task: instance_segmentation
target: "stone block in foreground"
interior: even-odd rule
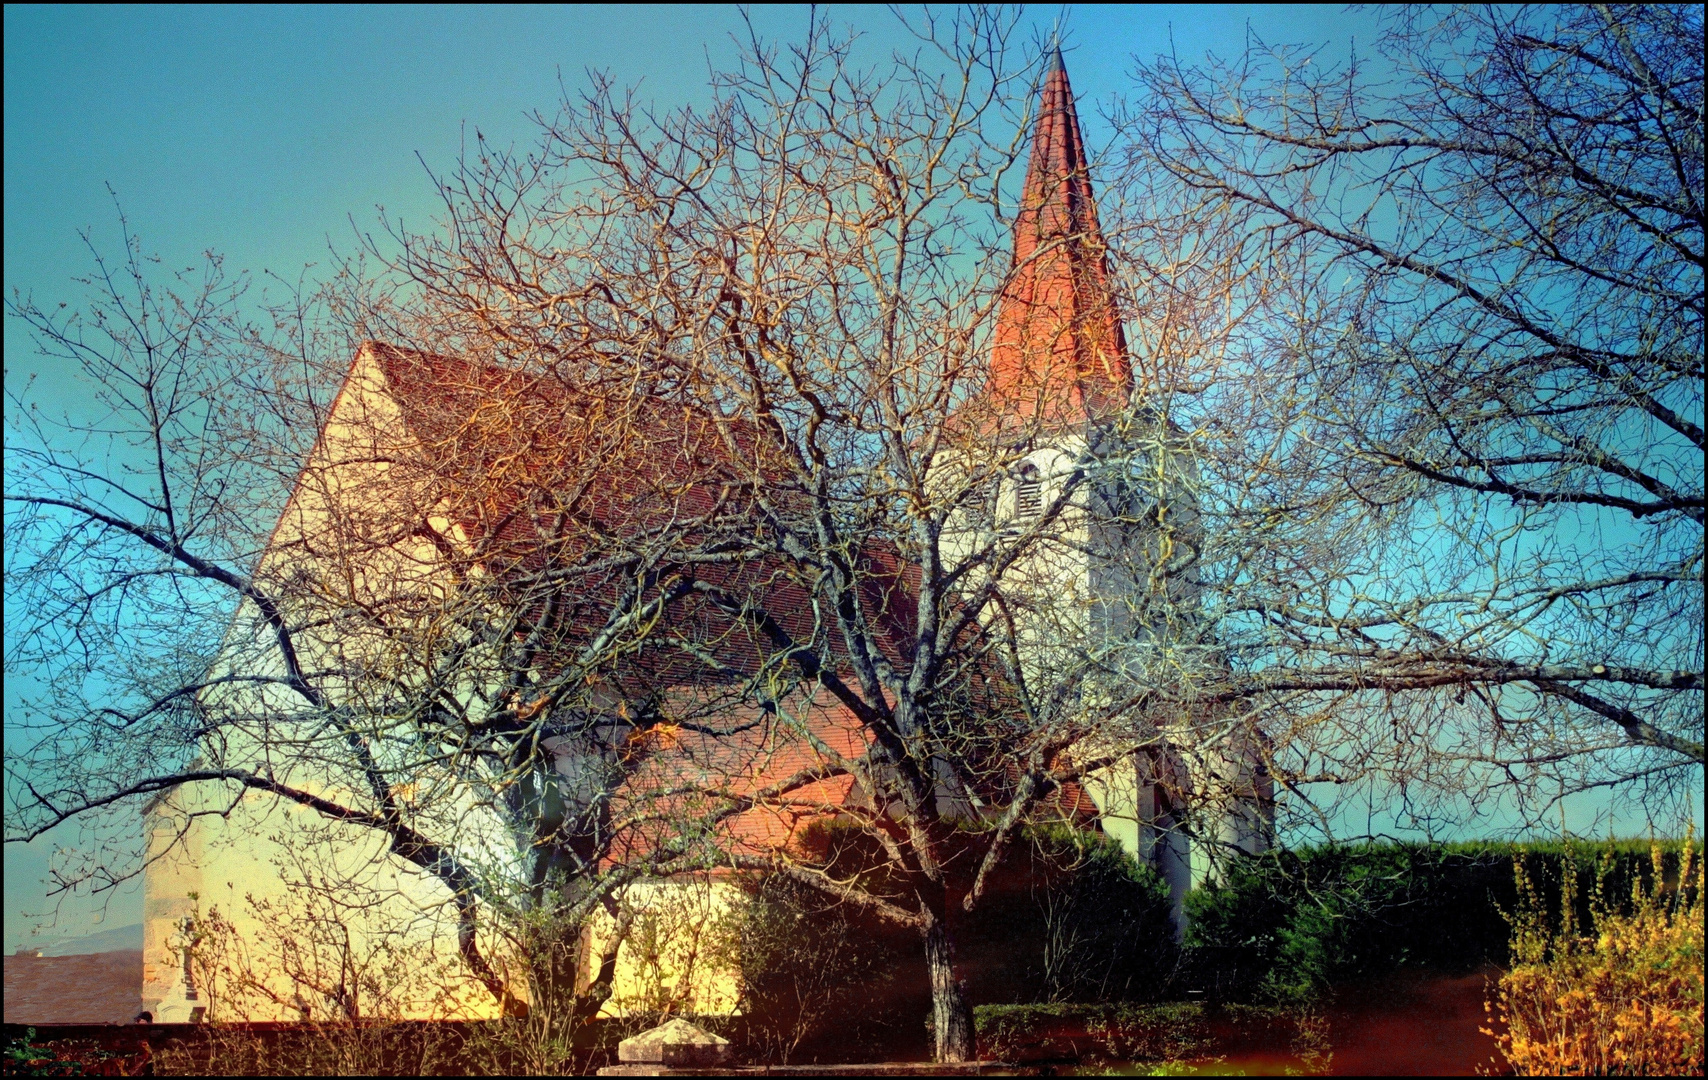
[[[676,1076],[680,1077],[727,1076],[805,1077],[810,1076],[859,1077],[1014,1076],[1054,1075],[1049,1066],[1021,1065],[996,1061],[977,1061],[960,1063],[898,1062],[822,1065],[768,1065],[672,1068],[659,1064],[625,1064],[604,1067],[597,1071],[599,1076]]]
[[[618,1059],[622,1064],[657,1065],[674,1068],[719,1066],[730,1064],[732,1047],[729,1041],[680,1018],[674,1018],[661,1025],[619,1042]]]

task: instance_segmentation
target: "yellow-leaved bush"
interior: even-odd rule
[[[1691,837],[1679,852],[1676,884],[1667,883],[1661,845],[1651,844],[1652,876],[1637,875],[1626,904],[1606,889],[1614,864],[1612,847],[1603,853],[1589,899],[1589,924],[1578,926],[1576,860],[1568,856],[1562,863],[1560,918],[1551,920],[1542,894],[1519,859],[1515,863],[1520,905],[1513,914],[1512,967],[1500,980],[1490,1010],[1506,1028],[1495,1036],[1512,1068],[1520,1075],[1702,1075],[1704,1062],[1704,933],[1702,903],[1703,862]]]

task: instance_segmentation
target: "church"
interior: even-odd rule
[[[148,805],[143,1007],[158,1020],[488,1016],[505,1007],[504,941],[477,922],[477,902],[527,908],[526,889],[561,888],[588,916],[573,978],[614,970],[613,1012],[663,978],[696,1013],[737,1009],[739,972],[704,956],[697,937],[740,905],[728,875],[789,864],[813,824],[844,817],[892,840],[917,825],[1004,831],[1022,816],[1102,831],[1167,882],[1181,933],[1185,893],[1224,859],[1268,847],[1273,798],[1254,725],[1153,692],[1221,661],[1197,612],[1192,471],[1183,436],[1137,392],[1068,74],[1057,51],[1040,89],[1027,169],[980,387],[947,401],[931,447],[897,438],[891,456],[917,455],[930,476],[913,495],[930,542],[873,526],[818,546],[790,537],[882,519],[869,491],[854,499],[801,482],[786,427],[648,393],[617,401],[540,373],[370,341],[358,350],[257,569],[258,599],[239,610],[197,709],[204,718],[198,777]],[[496,891],[498,879],[522,882],[521,900]],[[908,769],[926,800],[906,807]]]

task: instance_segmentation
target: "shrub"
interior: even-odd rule
[[[38,1043],[36,1029],[31,1027],[20,1033],[9,1033],[0,1059],[4,1065],[4,1076],[47,1076],[136,1075],[150,1063],[146,1044],[138,1054],[128,1056],[99,1045],[94,1040],[48,1040]]]
[[[1687,842],[1669,888],[1661,845],[1652,844],[1649,876],[1636,878],[1626,893],[1613,884],[1616,860],[1611,849],[1602,855],[1589,896],[1589,919],[1577,918],[1578,868],[1568,861],[1561,883],[1562,902],[1552,905],[1520,858],[1513,863],[1519,902],[1512,915],[1512,969],[1500,980],[1493,1009],[1507,1028],[1496,1040],[1519,1075],[1702,1075],[1704,1063],[1704,941],[1701,859]]]
[[[1233,866],[1223,882],[1188,895],[1189,946],[1199,968],[1207,967],[1223,995],[1234,1000],[1297,1001],[1311,998],[1333,984],[1415,966],[1463,974],[1488,964],[1506,965],[1511,931],[1503,912],[1512,910],[1518,899],[1511,867],[1516,856],[1536,881],[1547,883],[1539,899],[1557,914],[1561,900],[1557,884],[1567,863],[1582,871],[1594,870],[1595,856],[1579,845],[1548,842],[1519,845],[1479,842],[1450,844],[1374,844],[1275,851]],[[1608,888],[1625,895],[1649,863],[1649,843],[1620,842],[1606,845]],[[1664,861],[1675,867],[1680,848],[1676,842],[1662,845]],[[1574,914],[1586,918],[1588,898],[1574,895]]]
[[[1061,1003],[982,1005],[974,1010],[980,1058],[1019,1063],[1054,1061],[1094,1064],[1112,1062],[1175,1061],[1205,1058],[1213,1052],[1214,1042],[1202,1002],[1155,1004],[1067,1004]]]
[[[1152,1000],[1163,994],[1176,966],[1166,887],[1154,872],[1133,862],[1114,841],[1082,830],[1039,826],[1025,830],[974,912],[960,917],[956,930],[957,951],[972,1004],[1065,1001]],[[918,936],[781,876],[753,880],[749,915],[741,935],[743,1039],[750,1051],[771,1060],[863,1060],[926,1054],[919,1018],[929,1012],[927,983]],[[814,825],[803,843],[840,878],[859,873],[879,888],[885,859],[870,838],[855,830]],[[965,880],[972,873],[971,858],[950,859],[952,872]]]
[[[161,1046],[150,1070],[157,1075],[226,1076],[404,1076],[465,1075],[470,1071],[466,1056],[471,1042],[483,1035],[481,1022],[383,1021],[238,1024],[211,1023],[197,1026]]]
[[[990,881],[985,899],[964,921],[957,938],[974,1003],[1153,1001],[1161,997],[1168,988],[1177,960],[1166,885],[1153,869],[1135,863],[1115,841],[1095,833],[1058,826],[1039,826],[1028,831],[1000,872]]]
[[[1225,1064],[1229,1055],[1245,1056],[1249,1066],[1255,1057],[1292,1075],[1322,1073],[1330,1062],[1323,1018],[1306,1011],[1280,1007],[1212,1006],[1197,1001],[1160,1003],[1044,1004],[985,1005],[974,1009],[980,1057],[1015,1063],[1072,1063],[1080,1069],[1113,1066],[1117,1072],[1128,1073],[1132,1065],[1143,1063],[1169,1071],[1183,1068],[1195,1075]]]
[[[741,1006],[744,1022],[737,1038],[751,1055],[785,1065],[805,1048],[815,1058],[821,1053],[858,1058],[878,1053],[889,1030],[905,1022],[893,1013],[891,985],[910,945],[909,936],[847,905],[838,905],[811,887],[776,874],[758,880],[751,885],[752,902],[740,930],[740,964],[743,986]]]

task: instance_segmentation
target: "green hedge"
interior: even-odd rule
[[[1258,1054],[1296,1074],[1320,1073],[1327,1060],[1326,1028],[1310,1012],[1280,1007],[1231,1004],[1210,1005],[1195,1001],[1154,1004],[1125,1003],[1089,1004],[1070,1003],[987,1005],[975,1009],[980,1058],[1017,1063],[1070,1063],[1080,1067],[1115,1066],[1126,1073],[1134,1064],[1177,1065],[1208,1063],[1230,1055]]]
[[[1101,1003],[984,1004],[974,1009],[979,1058],[1019,1063],[1070,1061],[1092,1064],[1101,1061],[1179,1061],[1203,1057],[1211,1051],[1213,1040],[1203,1002],[1175,1002],[1155,1004]]]
[[[1513,860],[1518,855],[1557,911],[1562,870],[1570,861],[1586,885],[1595,878],[1604,851],[1612,856],[1608,895],[1628,897],[1634,876],[1651,874],[1649,841],[1626,841],[1597,844],[1529,843],[1392,844],[1327,847],[1275,852],[1235,867],[1221,886],[1194,891],[1188,898],[1189,945],[1197,966],[1212,970],[1204,980],[1229,999],[1283,1001],[1306,998],[1337,982],[1377,975],[1403,967],[1426,967],[1462,974],[1488,963],[1505,964],[1510,930],[1504,915],[1517,904]],[[1663,842],[1667,873],[1675,875],[1680,841]],[[1588,887],[1579,890],[1580,916],[1587,913]]]
[[[1506,961],[1510,929],[1504,914],[1517,906],[1512,862],[1516,854],[1557,908],[1562,869],[1570,862],[1583,877],[1578,901],[1587,908],[1599,858],[1611,852],[1610,896],[1626,896],[1635,877],[1651,874],[1648,841],[1596,845],[1551,843],[1381,844],[1274,852],[1238,865],[1223,884],[1190,894],[1187,963],[1181,967],[1170,933],[1166,888],[1152,871],[1136,865],[1110,840],[1082,832],[1039,827],[1023,836],[977,911],[958,920],[955,940],[984,1038],[1010,1041],[1029,1025],[1045,1033],[1077,1026],[1116,1048],[1160,1030],[1146,1004],[1208,986],[1215,1001],[1289,1004],[1307,1000],[1331,985],[1418,966],[1457,974]],[[918,937],[780,876],[752,881],[753,908],[741,934],[745,1014],[729,1031],[755,1059],[796,1062],[921,1057],[926,1054],[927,985]],[[884,859],[868,837],[851,830],[822,830],[811,841],[837,876],[861,874],[866,885],[882,892]],[[949,859],[961,879],[972,872],[974,844]],[[1679,841],[1665,843],[1667,874],[1676,874]],[[1182,1057],[1158,1044],[1158,1060]]]

